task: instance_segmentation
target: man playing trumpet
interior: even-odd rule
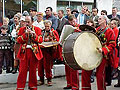
[[[33,26],[32,25],[33,21],[31,17],[29,16],[27,16],[25,17],[26,27],[20,28],[18,35],[17,42],[20,43],[20,49],[19,49],[17,57],[20,59],[20,64],[19,73],[17,81],[17,89],[15,90],[24,90],[25,85],[27,76],[27,72],[29,69],[29,81],[28,85],[30,90],[37,90],[37,82],[36,71],[38,60],[41,60],[42,56],[43,58],[41,50],[39,46],[39,42],[40,43],[42,42],[41,29],[37,27]]]

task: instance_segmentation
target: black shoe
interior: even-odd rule
[[[38,81],[37,83],[37,87],[38,86],[44,85],[44,82],[42,81]]]
[[[6,70],[6,73],[11,73],[11,71],[10,70]]]
[[[2,74],[2,70],[0,70],[0,74]]]
[[[95,82],[94,81],[94,78],[91,78],[91,83]]]
[[[118,83],[113,86],[115,87],[120,87],[120,83],[119,85]]]
[[[67,87],[67,86],[62,89],[72,89],[72,87],[71,86]]]
[[[106,82],[106,86],[111,86],[111,84],[107,83]]]
[[[6,69],[6,73],[11,73],[11,71],[8,67],[8,69]]]

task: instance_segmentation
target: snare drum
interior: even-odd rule
[[[93,69],[98,67],[99,66],[101,62],[103,57],[102,53],[99,53],[97,49],[98,48],[102,48],[102,45],[99,39],[96,34],[92,33],[94,32],[84,31],[85,32],[77,33],[79,32],[71,34],[66,38],[64,43],[63,44],[63,53],[64,59],[67,65],[76,70],[84,69],[85,70],[93,70]]]

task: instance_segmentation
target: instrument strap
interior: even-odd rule
[[[103,34],[105,33],[108,28],[109,27],[106,27],[103,32],[99,35],[99,37]]]

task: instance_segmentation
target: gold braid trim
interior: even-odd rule
[[[23,41],[25,41],[23,37],[24,36],[20,36]]]
[[[104,55],[104,57],[108,60],[109,59],[107,55]]]
[[[39,35],[38,38],[38,42],[41,36],[42,38],[42,35]]]
[[[109,41],[109,43],[115,43],[114,39],[113,41]]]
[[[109,53],[110,51],[106,45],[105,44],[105,48],[106,48]]]
[[[33,25],[32,27],[32,31],[35,31],[35,27]]]

